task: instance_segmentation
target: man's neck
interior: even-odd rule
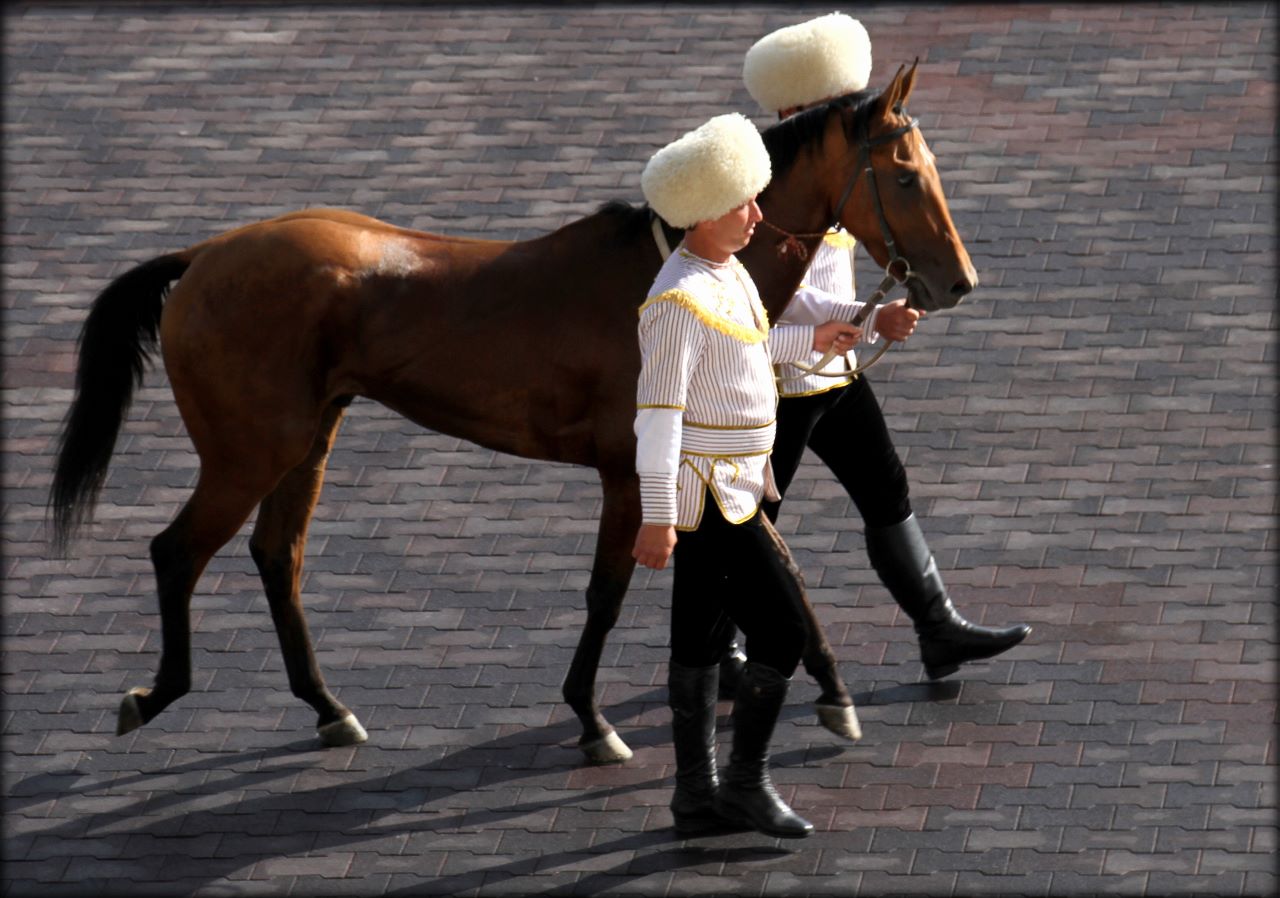
[[[687,249],[694,254],[709,261],[721,264],[729,262],[732,257],[732,253],[728,253],[694,229],[685,234],[684,242]]]

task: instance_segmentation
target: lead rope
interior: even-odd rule
[[[829,372],[821,370],[839,354],[832,348],[828,349],[820,360],[814,366],[807,366],[798,362],[788,362],[789,366],[797,368],[809,375],[823,377],[853,377],[868,369],[879,360],[892,344],[887,339],[883,346],[879,348],[870,361],[856,366],[852,370]],[[874,293],[854,316],[850,323],[856,326],[861,326],[875,308],[884,298],[886,294],[898,281],[891,273],[886,275]]]
[[[885,340],[869,361],[862,363],[859,356],[859,363],[855,364],[850,373],[851,378],[872,367],[885,353],[892,345],[891,341]],[[855,258],[856,243],[847,250],[849,259],[851,275],[855,268]],[[877,304],[884,299],[884,291],[888,289],[883,282],[880,288],[881,296],[876,300]],[[867,311],[862,320],[870,320],[871,311]],[[856,280],[854,286],[856,296]]]
[[[762,218],[759,222],[784,237],[776,246],[777,255],[783,259],[794,254],[800,262],[808,262],[810,253],[801,240],[824,237],[826,232],[819,232],[803,234],[794,234],[779,227]]]

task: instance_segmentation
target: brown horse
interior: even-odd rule
[[[206,563],[258,509],[249,545],[264,585],[292,691],[317,710],[319,735],[326,744],[352,744],[366,738],[357,718],[328,691],[316,663],[301,604],[300,581],[307,531],[344,409],[355,395],[374,399],[421,425],[509,454],[595,467],[602,481],[603,508],[587,598],[587,620],[562,691],[584,727],[580,745],[593,761],[623,760],[631,754],[595,706],[594,681],[605,639],[616,620],[635,565],[629,553],[640,520],[632,425],[639,363],[635,315],[661,263],[649,210],[616,203],[540,238],[518,242],[451,238],[408,230],[350,212],[313,208],[243,227],[137,266],[114,280],[95,300],[81,332],[75,397],[65,422],[50,499],[55,549],[64,552],[77,527],[90,517],[131,398],[158,340],[174,397],[201,463],[195,491],[170,525],[151,541],[164,643],[154,685],[130,690],[120,704],[119,734],[148,722],[191,687],[189,600]],[[886,266],[901,245],[913,268],[907,284],[912,303],[927,310],[953,306],[975,286],[975,274],[952,223],[925,140],[901,111],[915,81],[915,65],[883,90],[850,95],[766,129],[776,177],[759,201],[767,217],[812,250],[829,224],[839,221]],[[783,258],[760,232],[743,256],[772,315],[780,314],[798,285],[806,264],[794,252]],[[811,608],[806,608],[812,633],[804,664],[823,689],[818,705],[851,714],[852,704]]]

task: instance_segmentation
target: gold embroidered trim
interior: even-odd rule
[[[856,238],[845,230],[828,232],[824,237],[824,242],[833,248],[847,250],[852,250],[857,244]]]
[[[697,529],[700,524],[702,516],[705,510],[705,497],[709,487],[695,466],[685,460],[681,460],[680,465],[683,466],[687,465],[698,481],[702,483],[704,488],[700,491],[696,501],[695,512],[692,519],[692,525],[682,527],[677,523],[676,527],[678,531],[690,532]],[[679,509],[677,509],[677,517],[679,517]]]
[[[768,337],[768,326],[767,315],[757,303],[752,304],[765,329],[760,330],[724,318],[716,315],[702,305],[694,295],[679,289],[670,289],[646,301],[639,309],[639,315],[652,305],[661,302],[671,302],[691,313],[702,323],[712,329],[732,338],[748,344],[760,344]]]
[[[859,374],[851,374],[849,381],[843,381],[836,379],[834,383],[828,385],[817,389],[800,392],[785,392],[779,391],[780,399],[801,398],[808,397],[825,393],[835,389],[843,388],[849,386],[852,381],[858,379]],[[800,380],[803,378],[795,378],[795,380]]]
[[[698,499],[698,507],[691,526],[684,527],[676,525],[678,531],[690,532],[697,529],[705,512],[705,495],[710,492],[721,514],[728,523],[736,525],[744,523],[752,518],[759,510],[759,504],[747,515],[736,520],[729,517],[719,494],[711,482],[704,478],[695,466],[689,463],[689,467],[697,478],[705,487]],[[688,464],[686,461],[681,464]]]
[[[748,452],[736,452],[731,454],[723,453],[709,453],[693,451],[681,448],[680,454],[699,458],[710,459],[717,461],[722,461],[732,464],[734,459],[752,457],[771,454],[772,449],[763,450]]]
[[[720,425],[697,422],[685,418],[683,422],[683,426],[712,430],[722,430],[726,431],[741,430],[750,430],[763,429],[769,427],[774,424],[776,419],[757,425]]]
[[[685,406],[680,405],[658,404],[637,404],[637,410],[650,409],[664,409],[681,411],[685,411]]]

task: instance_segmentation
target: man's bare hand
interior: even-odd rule
[[[885,304],[876,312],[875,329],[885,339],[894,342],[903,342],[914,333],[917,321],[926,314],[922,311],[910,308],[904,298]]]
[[[862,337],[862,329],[846,322],[832,320],[815,327],[815,333],[813,345],[813,350],[824,353],[831,349],[842,354],[852,349]]]
[[[668,525],[642,524],[638,532],[632,554],[639,565],[657,570],[664,569],[674,549],[677,538],[674,526]]]

